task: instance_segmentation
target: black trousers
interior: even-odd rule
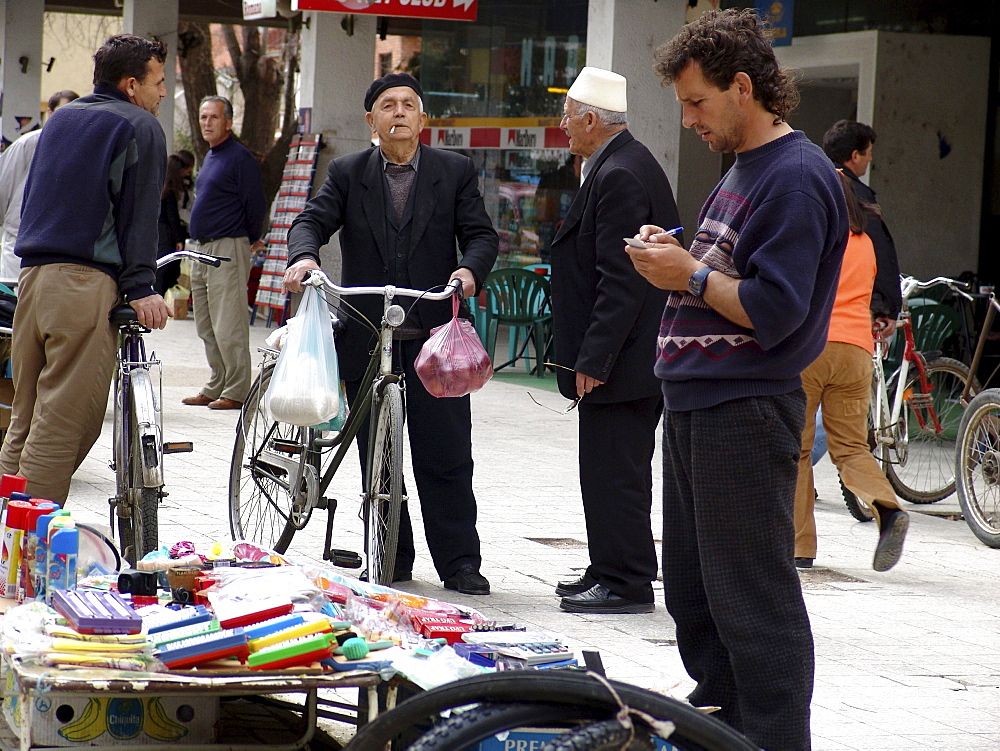
[[[658,567],[650,520],[652,497],[652,461],[655,449],[655,432],[663,407],[662,397],[658,395],[630,401],[604,404],[590,402],[585,398],[579,402],[579,470],[590,557],[589,573],[616,595],[638,602],[651,603],[654,599],[651,583],[656,577]]]
[[[687,671],[699,684],[688,698],[693,705],[716,705],[722,708],[717,715],[768,751],[808,751],[810,745],[809,721],[814,669],[812,634],[794,562],[794,497],[805,402],[801,388],[783,396],[745,398],[690,412],[666,412],[664,420],[664,583],[667,608],[676,622],[678,646]]]
[[[473,467],[471,435],[471,397],[451,398],[435,398],[427,392],[412,367],[424,340],[394,341],[394,354],[406,375],[405,418],[410,445],[413,472],[423,518],[425,537],[438,575],[443,580],[451,576],[464,564],[473,564],[478,571],[481,564],[480,541],[476,527],[477,507],[472,487]],[[410,571],[416,558],[407,502],[402,507],[395,571]],[[363,475],[366,469],[369,423],[367,420],[356,437]],[[356,403],[360,382],[346,383],[348,404]]]

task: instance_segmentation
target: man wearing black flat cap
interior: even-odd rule
[[[342,252],[342,282],[345,286],[392,285],[422,289],[439,288],[455,277],[462,279],[465,297],[478,293],[498,254],[498,236],[485,209],[474,164],[465,156],[420,145],[419,135],[426,122],[420,83],[410,74],[391,74],[373,81],[364,98],[365,118],[379,146],[331,161],[324,185],[293,222],[288,235],[289,264],[284,277],[285,288],[296,293],[308,272],[319,267],[319,250],[339,229]],[[427,393],[412,366],[431,329],[451,319],[451,302],[413,302],[405,321],[395,334],[394,356],[398,357],[407,378],[406,417],[414,472],[428,546],[438,574],[446,588],[466,594],[489,595],[490,584],[480,573],[480,545],[476,525],[477,508],[472,488],[471,413],[469,397],[436,399]],[[376,339],[369,329],[350,317],[336,344],[350,403],[355,399]],[[393,582],[410,580],[415,555],[409,515],[404,502]],[[382,316],[382,300],[376,296],[353,297],[352,303],[370,320],[377,322]],[[367,425],[357,438],[364,465]],[[402,297],[398,302],[406,308],[410,301]]]

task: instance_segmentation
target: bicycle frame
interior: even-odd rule
[[[373,351],[359,388],[357,402],[351,405],[348,417],[341,429],[327,438],[312,428],[302,428],[302,451],[283,452],[281,441],[271,441],[278,424],[273,424],[260,442],[260,447],[251,462],[266,479],[281,484],[293,499],[288,518],[297,531],[305,526],[315,508],[326,508],[328,512],[324,558],[330,560],[335,500],[325,498],[325,494],[372,409],[374,398],[391,382],[404,389],[402,374],[394,374],[392,366],[393,332],[405,320],[405,311],[392,301],[399,296],[431,300],[449,300],[459,286],[457,282],[450,283],[443,292],[435,293],[392,286],[344,287],[334,284],[322,271],[314,270],[306,282],[343,296],[377,294],[383,298],[383,313],[378,332],[378,345]],[[278,351],[264,349],[265,358],[259,366],[262,374]],[[334,455],[323,468],[321,457],[322,451],[336,448]],[[284,478],[266,472],[269,464],[284,471]],[[259,479],[254,479],[262,493],[267,494]]]
[[[1000,304],[992,292],[988,299],[989,304],[987,309],[982,328],[973,357],[972,363],[970,366],[970,373],[975,374],[978,370],[981,361],[984,348],[995,317],[1000,308]],[[962,400],[963,406],[968,406],[972,379],[970,376],[962,395]],[[983,384],[984,388],[989,386],[990,381],[992,381],[992,374],[988,380]]]

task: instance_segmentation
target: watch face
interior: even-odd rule
[[[697,296],[702,296],[705,285],[705,280],[712,270],[710,267],[705,267],[695,272],[688,280],[688,287],[690,292]]]

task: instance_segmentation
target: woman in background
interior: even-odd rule
[[[187,223],[181,219],[180,209],[182,201],[191,201],[184,181],[191,176],[194,164],[193,155],[186,150],[171,155],[168,159],[165,181],[161,193],[161,203],[158,227],[158,257],[183,248],[187,235]],[[158,293],[162,295],[171,287],[176,284],[180,274],[180,261],[176,260],[158,270],[155,288]]]

